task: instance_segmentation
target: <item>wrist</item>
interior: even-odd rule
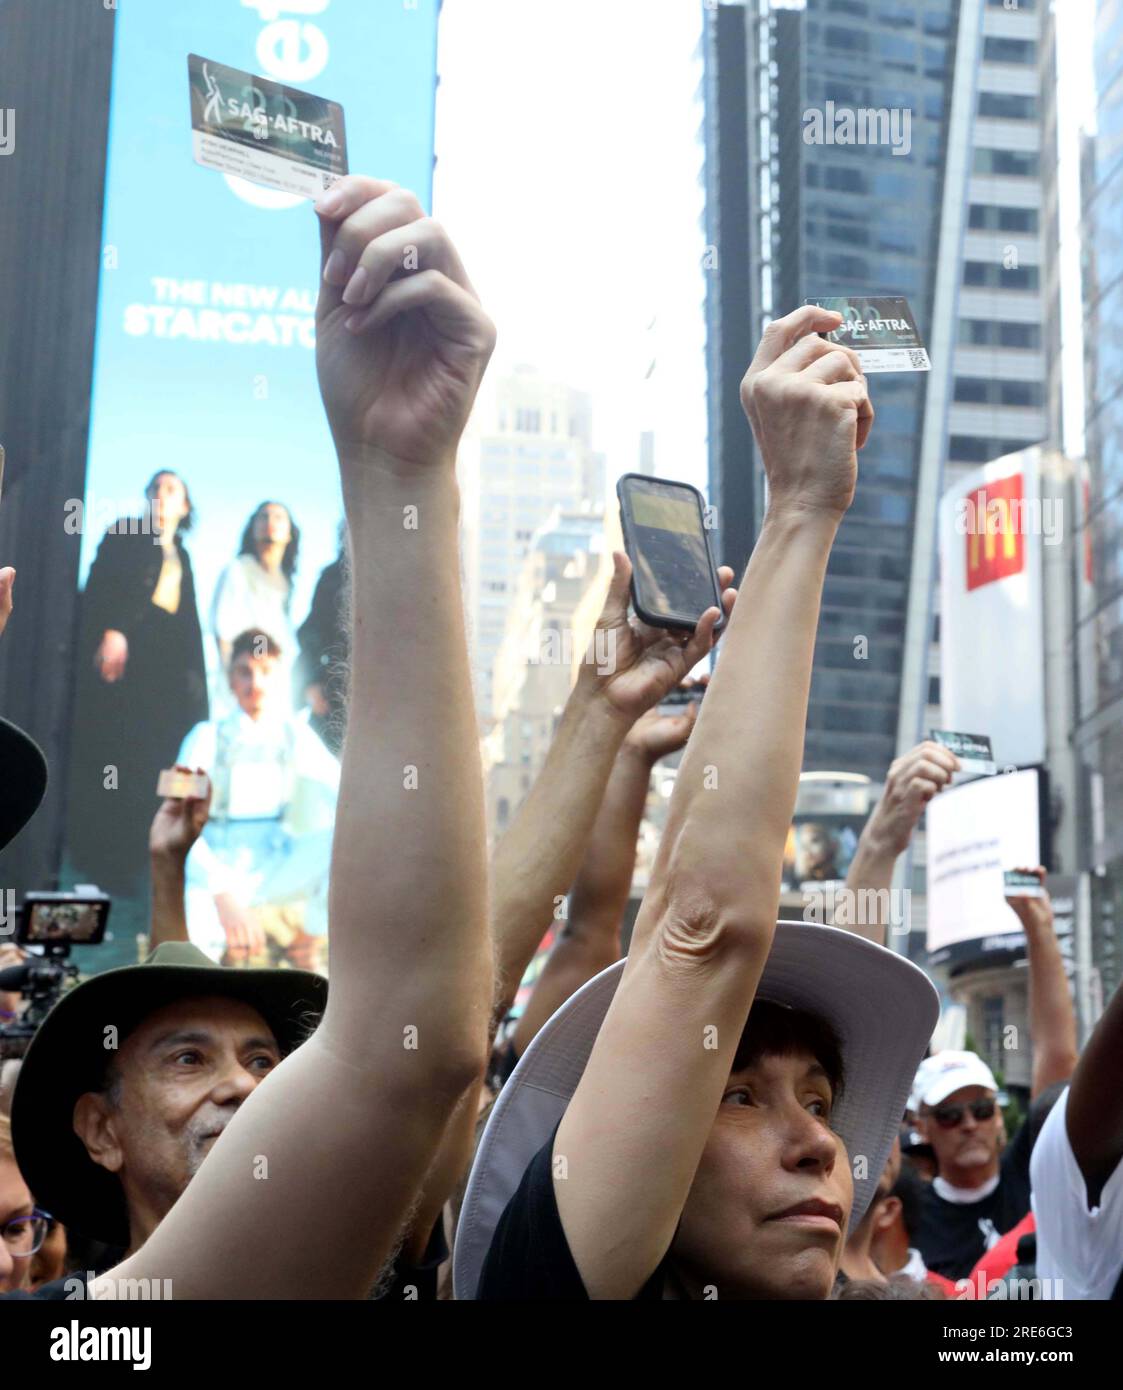
[[[899,856],[907,846],[907,842],[902,846],[881,827],[874,822],[870,822],[860,836],[855,858],[861,857],[863,862],[883,867],[892,867]]]
[[[638,767],[649,772],[664,754],[654,752],[649,748],[638,742],[633,742],[626,735],[617,757],[623,760],[629,765]]]
[[[581,727],[584,736],[594,738],[600,747],[611,746],[615,752],[624,744],[628,734],[636,722],[634,717],[613,706],[604,693],[593,684],[579,678],[571,693],[567,711]]]
[[[456,448],[423,458],[409,459],[395,455],[375,445],[337,443],[336,453],[345,493],[349,485],[360,487],[396,482],[412,486],[440,478],[455,477],[456,463]]]
[[[150,849],[150,859],[153,873],[165,879],[171,877],[184,875],[187,854],[183,849],[164,846]]]
[[[794,534],[809,536],[832,543],[845,512],[811,506],[797,499],[770,493],[761,531],[777,532],[790,536]]]

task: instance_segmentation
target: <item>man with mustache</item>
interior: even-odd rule
[[[327,981],[306,971],[232,970],[219,967],[188,942],[167,942],[142,965],[111,971],[87,981],[64,997],[43,1024],[24,1063],[14,1107],[22,1161],[34,1172],[42,1205],[67,1226],[123,1255],[143,1246],[193,1178],[216,1141],[248,1095],[310,1032],[324,1007]],[[100,1060],[77,1041],[88,1036],[92,1019],[104,1024],[105,1048]]]

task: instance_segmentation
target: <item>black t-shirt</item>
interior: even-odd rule
[[[407,1290],[413,1289],[415,1301],[433,1301],[437,1300],[439,1269],[449,1255],[442,1218],[438,1216],[419,1264],[412,1266],[395,1261],[389,1276],[389,1282],[383,1281],[381,1289],[374,1297],[379,1301],[401,1301],[406,1298]]]
[[[480,1300],[568,1301],[589,1299],[566,1239],[555,1199],[552,1174],[553,1133],[530,1163],[517,1189],[500,1218],[484,1264],[476,1296]],[[638,1301],[662,1299],[665,1268],[662,1261],[635,1297]]]
[[[1028,1123],[1023,1123],[1003,1154],[1000,1162],[999,1183],[993,1192],[976,1202],[961,1204],[950,1202],[939,1196],[933,1184],[926,1184],[921,1210],[919,1232],[911,1233],[928,1269],[950,1279],[966,1278],[978,1261],[998,1236],[1004,1234],[1024,1218],[1030,1209],[1029,1163],[1032,1143]]]

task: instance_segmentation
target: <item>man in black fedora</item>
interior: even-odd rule
[[[291,970],[235,970],[219,967],[189,942],[168,942],[158,947],[143,964],[110,971],[86,981],[62,997],[37,1032],[23,1062],[13,1099],[12,1123],[19,1166],[40,1205],[69,1229],[128,1254],[140,1247],[178,1199],[239,1107],[265,1076],[313,1030],[326,1003],[326,980],[307,972]]]

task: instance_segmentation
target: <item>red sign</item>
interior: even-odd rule
[[[1022,572],[1025,562],[1024,536],[1022,522],[1025,513],[1023,475],[1018,473],[988,483],[969,494],[966,499],[967,535],[966,579],[968,592],[994,581]]]

